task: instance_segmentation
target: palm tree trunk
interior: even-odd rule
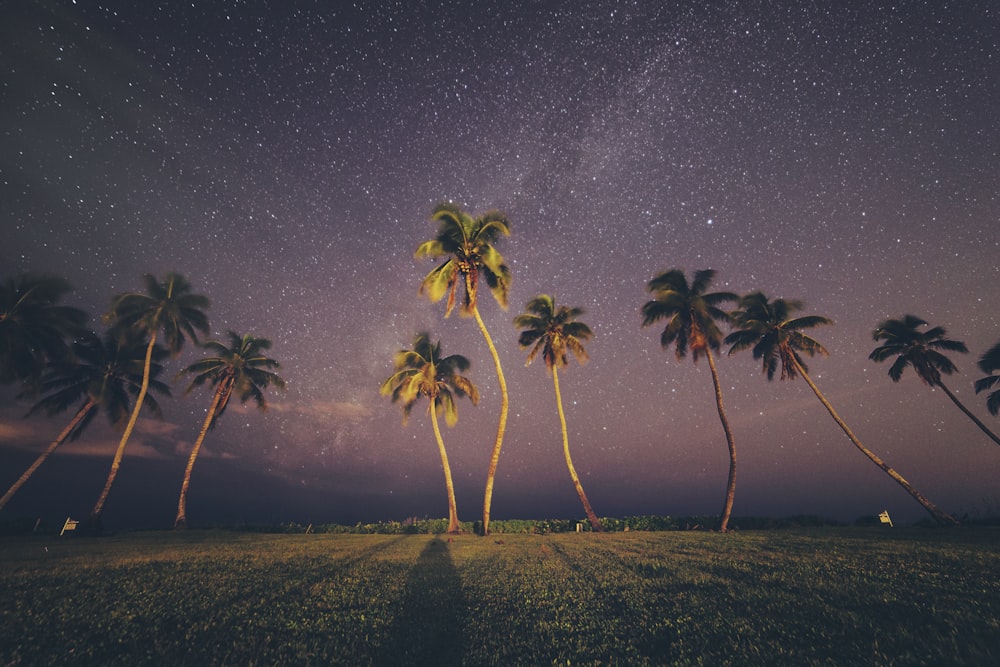
[[[944,392],[954,403],[958,407],[989,437],[997,444],[1000,445],[1000,438],[995,434],[982,422],[963,405],[942,382],[939,381],[935,384],[944,391]]]
[[[596,532],[603,532],[603,527],[591,506],[573,465],[569,448],[567,426],[561,396],[557,367],[553,365],[552,370],[557,405],[561,428],[563,447],[566,463],[572,480],[592,528]]]
[[[504,435],[508,412],[509,401],[507,388],[500,361],[496,348],[482,319],[477,306],[473,305],[472,311],[494,361],[501,394],[501,409],[496,438],[492,452],[487,475],[483,511],[482,535],[489,535],[489,523],[494,481]]]
[[[722,392],[717,370],[711,350],[706,347],[706,353],[712,376],[718,413],[726,436],[730,461],[725,500],[719,522],[719,532],[728,532],[728,526],[734,502],[736,483],[736,448],[730,425],[724,409]]]
[[[148,343],[144,363],[143,379],[133,409],[114,456],[109,474],[104,487],[90,515],[90,529],[94,532],[100,532],[100,526],[103,509],[110,491],[119,469],[126,445],[133,431],[146,396],[149,386],[151,366],[151,360],[158,332],[153,330]]]
[[[85,417],[91,411],[97,406],[93,399],[88,399],[86,403],[79,409],[69,424],[49,445],[44,452],[39,455],[33,463],[6,492],[0,500],[0,510],[2,510],[12,497],[28,480],[47,458],[51,454],[59,447]]]
[[[223,381],[217,389],[214,395],[212,403],[188,459],[181,487],[177,512],[174,529],[182,529],[187,527],[186,516],[186,501],[193,467],[205,438],[215,416],[216,411],[222,400],[224,394],[231,390],[231,385]]]
[[[898,473],[872,452],[865,447],[861,443],[819,390],[799,362],[793,358],[793,363],[797,371],[803,378],[817,397],[854,445],[872,461],[901,486],[939,523],[947,525],[959,525],[958,519],[940,509],[913,487]]]
[[[445,447],[438,423],[436,411],[436,398],[433,398],[431,408],[431,420],[433,430],[441,458],[445,479],[448,498],[449,512],[449,521],[447,533],[457,533],[461,532],[461,527],[458,519],[456,498],[451,471]]]

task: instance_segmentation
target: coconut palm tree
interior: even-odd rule
[[[531,348],[525,365],[529,365],[540,352],[544,362],[553,379],[558,414],[560,422],[564,455],[571,478],[589,521],[594,531],[603,532],[603,526],[593,510],[574,467],[569,448],[567,427],[560,389],[558,370],[566,366],[571,353],[582,365],[589,357],[582,343],[592,338],[592,330],[584,323],[575,320],[585,312],[581,309],[564,306],[556,307],[553,296],[541,294],[528,301],[524,312],[514,319],[514,326],[521,329],[518,342],[522,348]]]
[[[19,382],[36,383],[48,362],[65,360],[70,354],[70,342],[75,336],[83,334],[83,325],[89,316],[78,308],[58,304],[59,300],[73,289],[63,278],[50,275],[23,274],[0,282],[0,384]]]
[[[509,403],[507,387],[497,350],[479,312],[478,299],[481,277],[502,309],[507,308],[511,272],[494,245],[501,237],[510,235],[509,221],[499,211],[489,211],[476,219],[452,203],[443,203],[434,208],[431,219],[439,224],[436,237],[421,244],[415,252],[415,258],[449,258],[425,276],[418,292],[436,303],[447,294],[446,317],[453,311],[460,290],[463,295],[459,313],[474,317],[488,347],[494,363],[501,395],[501,408],[497,432],[488,468],[483,510],[482,535],[488,534],[491,504],[495,476],[506,425]]]
[[[40,379],[39,390],[43,395],[30,409],[27,416],[42,412],[50,416],[64,412],[75,404],[79,404],[74,416],[69,423],[0,499],[0,510],[45,461],[63,442],[76,440],[102,408],[114,428],[123,428],[130,411],[129,394],[138,395],[142,380],[146,341],[135,338],[119,338],[106,333],[103,338],[88,332],[73,343],[73,359],[50,363]],[[150,389],[169,396],[169,387],[156,379],[163,368],[158,362],[167,352],[158,345],[154,352],[150,370]],[[160,415],[159,405],[152,393],[146,393],[145,406],[156,416]]]
[[[167,349],[172,355],[177,355],[188,337],[197,342],[197,331],[208,333],[208,321],[204,311],[210,303],[207,297],[192,293],[190,284],[179,273],[168,273],[161,283],[151,274],[145,274],[146,293],[126,293],[113,298],[110,311],[104,316],[117,332],[129,331],[148,337],[143,373],[143,380],[129,419],[115,453],[107,480],[91,513],[91,528],[96,531],[100,529],[100,520],[108,495],[119,470],[125,448],[135,426],[147,392],[151,375],[151,365],[155,347],[161,335]]]
[[[803,308],[802,301],[777,299],[770,301],[761,291],[742,296],[737,311],[732,314],[735,331],[726,337],[724,343],[731,346],[729,354],[750,348],[755,359],[762,360],[762,371],[771,381],[780,365],[782,380],[793,380],[800,375],[851,442],[866,456],[908,492],[934,519],[943,524],[958,525],[958,519],[941,510],[918,491],[897,472],[862,444],[820,391],[808,374],[808,369],[800,353],[812,356],[816,354],[827,355],[825,348],[816,340],[802,332],[820,325],[833,324],[830,319],[816,315],[792,318],[791,314]]]
[[[933,327],[923,331],[918,330],[929,323],[916,316],[908,314],[899,319],[888,319],[880,323],[873,333],[873,340],[885,342],[870,353],[869,359],[879,362],[896,357],[887,373],[894,382],[898,382],[907,366],[912,366],[920,380],[928,386],[940,388],[951,401],[990,438],[1000,446],[1000,438],[964,406],[942,381],[942,374],[948,375],[956,371],[957,367],[942,351],[967,353],[968,349],[963,342],[946,338],[946,330],[942,327]]]
[[[682,360],[690,347],[694,364],[703,354],[708,361],[715,393],[717,411],[726,437],[729,454],[729,471],[723,508],[719,520],[719,531],[727,532],[735,495],[736,477],[736,446],[724,407],[721,386],[712,350],[718,351],[724,336],[717,323],[729,324],[729,315],[719,307],[728,302],[737,301],[739,297],[734,293],[724,292],[707,293],[716,272],[710,269],[696,271],[690,285],[682,270],[673,269],[655,276],[647,285],[654,298],[642,306],[643,327],[663,320],[667,321],[660,340],[664,350],[674,345],[676,360]]]
[[[449,508],[448,533],[458,533],[461,529],[459,522],[453,482],[447,454],[438,423],[438,416],[443,413],[447,424],[453,427],[457,422],[458,415],[455,398],[468,396],[474,405],[478,403],[479,395],[478,390],[470,380],[461,374],[469,368],[470,362],[462,355],[441,356],[441,342],[432,344],[428,333],[418,333],[414,339],[412,349],[398,351],[394,358],[395,372],[381,384],[380,394],[392,397],[392,402],[402,402],[404,425],[418,399],[423,395],[431,401],[428,409],[444,472]]]
[[[977,394],[998,387],[987,395],[987,407],[990,413],[996,417],[1000,411],[1000,375],[993,374],[1000,369],[1000,341],[993,346],[979,360],[978,365],[981,371],[988,376],[976,381],[974,386]]]
[[[201,346],[210,353],[206,357],[185,368],[181,373],[194,376],[185,393],[189,393],[193,388],[207,384],[215,388],[211,404],[188,459],[182,483],[174,528],[186,528],[186,503],[192,470],[208,430],[213,427],[224,412],[233,394],[244,404],[251,399],[255,401],[259,409],[263,411],[268,407],[263,393],[270,385],[283,390],[286,382],[270,369],[280,369],[280,364],[262,353],[271,348],[271,340],[246,335],[241,336],[229,330],[228,335],[228,345],[214,340],[207,341]]]

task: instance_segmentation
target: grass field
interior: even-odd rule
[[[825,528],[720,534],[691,532],[471,536],[395,535],[274,535],[213,531],[127,534],[102,538],[11,537],[0,539],[0,665],[448,665],[610,665],[1000,665],[1000,530],[988,528],[950,530]]]

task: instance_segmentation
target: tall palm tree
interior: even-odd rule
[[[593,510],[581,484],[570,455],[567,426],[561,396],[558,372],[559,368],[566,367],[571,353],[582,365],[589,357],[582,343],[591,339],[592,331],[585,323],[575,320],[585,312],[581,309],[564,306],[556,307],[553,296],[541,294],[527,302],[526,311],[514,318],[514,326],[521,329],[518,342],[522,348],[532,348],[528,355],[526,365],[530,364],[540,352],[553,380],[561,431],[564,455],[571,478],[593,530],[599,532],[603,531],[603,526]]]
[[[64,412],[74,404],[79,404],[72,420],[0,499],[0,510],[45,461],[63,442],[76,440],[102,407],[113,427],[123,428],[130,410],[129,394],[137,395],[142,381],[146,341],[135,338],[120,338],[107,334],[102,338],[89,332],[73,343],[74,358],[70,360],[51,362],[40,379],[39,390],[43,395],[29,410],[28,416],[42,411],[50,416]],[[167,352],[157,345],[151,365],[150,389],[170,396],[169,386],[155,379],[163,369],[158,362]],[[147,393],[144,404],[156,416],[160,416],[160,410],[154,395]]]
[[[480,278],[484,281],[497,302],[503,309],[507,308],[511,272],[494,245],[501,237],[510,235],[509,221],[499,211],[490,211],[476,218],[451,203],[443,203],[434,208],[431,218],[439,224],[436,238],[420,244],[415,253],[415,258],[449,258],[425,276],[418,291],[435,303],[447,295],[446,317],[453,311],[459,290],[463,293],[460,314],[473,316],[486,342],[495,365],[501,396],[501,408],[497,432],[487,474],[483,511],[482,535],[488,534],[493,487],[507,420],[509,403],[507,387],[497,350],[479,312],[478,305]]]
[[[400,350],[394,357],[395,372],[380,385],[380,394],[392,397],[393,402],[402,401],[404,424],[418,399],[423,395],[431,401],[428,409],[434,434],[441,458],[448,498],[449,512],[448,533],[458,533],[461,529],[459,522],[453,482],[447,454],[438,423],[438,413],[443,413],[447,424],[454,427],[458,417],[455,397],[468,396],[474,405],[478,403],[479,395],[478,390],[470,380],[461,374],[469,368],[470,362],[462,355],[441,356],[441,342],[432,344],[428,333],[419,333],[415,336],[412,350]]]
[[[712,350],[718,351],[724,336],[717,323],[729,323],[729,315],[719,306],[739,299],[736,294],[728,292],[707,293],[716,272],[710,269],[696,271],[690,285],[682,270],[673,269],[656,276],[648,282],[648,289],[653,295],[653,299],[642,306],[643,326],[648,326],[662,320],[668,321],[661,335],[661,345],[665,349],[674,344],[676,360],[682,360],[690,347],[694,364],[703,354],[708,362],[714,387],[717,411],[726,437],[729,454],[729,472],[723,508],[719,520],[719,531],[727,532],[735,495],[736,479],[736,446],[724,407],[721,386]]]
[[[780,364],[781,380],[792,380],[800,375],[838,425],[856,447],[911,495],[934,519],[943,524],[958,525],[958,519],[941,510],[918,491],[897,472],[861,443],[823,395],[808,374],[808,368],[799,353],[828,355],[824,347],[816,340],[801,331],[832,323],[829,318],[813,315],[790,319],[792,313],[803,308],[802,301],[777,299],[770,301],[762,292],[755,292],[741,297],[738,310],[732,314],[734,324],[738,329],[726,337],[724,343],[731,346],[729,354],[751,348],[754,358],[762,361],[762,371],[771,381]]]
[[[995,416],[1000,412],[1000,381],[1000,375],[993,374],[1000,369],[1000,342],[996,342],[978,361],[978,365],[981,371],[988,376],[976,381],[974,386],[977,394],[998,387],[987,396],[987,407],[990,413]]]
[[[130,331],[148,337],[143,373],[143,380],[129,419],[115,453],[107,480],[91,513],[91,528],[99,531],[101,517],[108,495],[119,470],[125,448],[135,426],[149,386],[153,353],[161,333],[167,349],[173,355],[177,355],[188,337],[197,342],[197,331],[208,333],[208,321],[204,311],[210,303],[207,297],[192,292],[190,284],[179,274],[170,272],[161,283],[151,274],[145,274],[146,293],[126,293],[113,298],[110,311],[104,316],[116,332]]]
[[[241,336],[229,330],[228,335],[228,345],[214,340],[207,341],[201,346],[210,353],[205,358],[186,367],[181,373],[194,376],[185,393],[189,393],[193,388],[207,384],[215,388],[211,404],[188,459],[182,483],[174,527],[183,528],[187,527],[186,504],[192,470],[208,431],[224,412],[233,394],[244,404],[251,399],[255,401],[259,409],[263,411],[268,407],[263,393],[270,385],[283,390],[286,382],[270,369],[280,369],[280,364],[262,353],[271,348],[271,340],[246,335]]]
[[[0,384],[19,382],[36,384],[48,361],[61,361],[69,356],[70,342],[75,336],[83,334],[83,326],[88,314],[77,308],[58,304],[59,300],[73,289],[63,278],[50,275],[23,274],[0,282]]]
[[[885,341],[871,352],[869,359],[879,362],[896,357],[887,373],[894,382],[898,382],[907,366],[911,366],[924,384],[941,389],[949,399],[993,441],[1000,446],[1000,438],[964,406],[942,381],[942,374],[949,375],[957,370],[955,364],[940,351],[967,353],[968,349],[963,342],[946,338],[946,330],[942,327],[933,327],[924,331],[918,330],[929,323],[916,316],[908,314],[899,319],[888,319],[880,323],[873,333],[874,341]]]

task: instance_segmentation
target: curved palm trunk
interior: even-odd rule
[[[793,357],[793,363],[797,371],[803,378],[823,405],[854,445],[901,486],[938,522],[947,525],[958,525],[959,521],[952,515],[940,509],[913,487],[898,473],[872,452],[862,445],[846,424],[839,416],[831,405],[825,398],[799,363]]]
[[[706,348],[707,357],[711,372],[715,394],[718,413],[726,436],[730,460],[725,499],[719,522],[719,532],[728,532],[728,526],[734,502],[736,483],[736,447],[727,416],[724,409],[721,387],[714,359],[710,349]]]
[[[86,403],[79,409],[69,424],[49,445],[36,459],[31,465],[7,491],[0,500],[0,509],[1,511],[13,496],[28,480],[47,458],[51,454],[59,447],[82,420],[97,406],[93,399],[88,399]]]
[[[962,404],[943,383],[939,381],[935,384],[944,391],[944,392],[954,403],[960,409],[989,437],[997,444],[1000,445],[1000,438],[995,434]]]
[[[431,411],[431,420],[433,430],[441,458],[445,479],[447,491],[449,508],[449,521],[447,533],[457,533],[461,532],[461,528],[458,518],[454,486],[449,463],[444,443],[440,431],[434,404],[432,402]]]
[[[508,412],[509,401],[507,388],[500,361],[496,348],[481,317],[477,306],[472,306],[472,312],[491,353],[495,366],[501,393],[501,409],[497,433],[488,469],[483,510],[482,535],[489,535],[489,523],[494,481],[504,435]]]
[[[561,428],[563,447],[567,466],[578,495],[582,503],[589,521],[594,531],[603,533],[603,526],[594,512],[584,491],[581,483],[573,465],[570,454],[566,421],[561,396],[557,368],[553,365],[552,370],[557,405]]]
[[[223,398],[232,389],[232,383],[222,382],[215,393],[212,403],[188,459],[181,487],[177,513],[175,520],[174,529],[187,528],[186,513],[186,501],[193,467],[205,438],[214,418],[219,405],[223,402]]]
[[[111,488],[119,470],[126,445],[133,431],[146,396],[148,390],[150,378],[151,360],[158,332],[154,331],[151,335],[147,348],[144,363],[143,379],[133,409],[114,456],[109,474],[104,487],[90,515],[90,528],[95,532],[99,532],[102,512]]]

